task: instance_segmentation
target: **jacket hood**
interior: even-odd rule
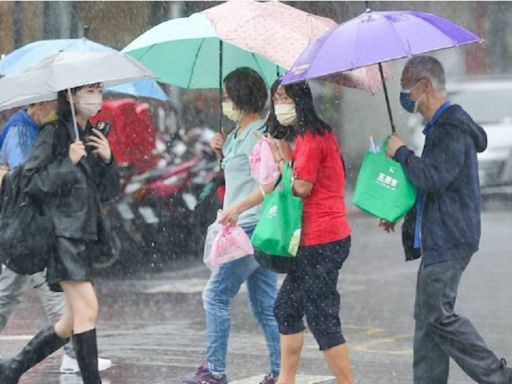
[[[474,142],[476,151],[480,153],[484,151],[487,147],[487,136],[485,130],[473,120],[469,114],[459,105],[452,105],[444,112],[440,118],[440,120],[446,120],[447,123],[458,126],[459,128],[468,133]]]

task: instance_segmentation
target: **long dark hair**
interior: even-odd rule
[[[294,101],[296,109],[298,123],[297,127],[284,126],[279,123],[275,115],[274,103],[273,98],[276,93],[278,88],[281,84],[281,79],[277,79],[273,84],[271,88],[270,110],[267,122],[267,129],[270,135],[278,139],[284,139],[288,140],[293,138],[296,134],[303,134],[308,131],[317,135],[323,135],[332,131],[331,127],[317,115],[314,106],[312,93],[307,83],[303,82],[286,85],[283,86],[286,94]]]

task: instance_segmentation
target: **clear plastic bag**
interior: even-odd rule
[[[274,159],[269,143],[267,142],[265,138],[260,138],[253,148],[249,156],[249,160],[251,172],[251,176],[260,184],[268,184],[274,182],[279,175],[279,171]]]

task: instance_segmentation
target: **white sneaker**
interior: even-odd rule
[[[80,372],[79,366],[77,360],[71,357],[64,353],[60,368],[60,372],[64,374],[76,374]],[[108,369],[112,366],[112,362],[108,359],[98,358],[98,370],[101,371]]]

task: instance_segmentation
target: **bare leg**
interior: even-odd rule
[[[299,333],[290,335],[281,335],[280,339],[281,347],[281,370],[279,378],[276,384],[295,384],[295,379],[297,372],[304,340],[304,331]]]
[[[91,283],[87,281],[64,281],[60,283],[66,297],[72,308],[73,322],[73,333],[77,334],[89,331],[95,328],[98,315],[98,303],[95,291]]]
[[[87,281],[65,281],[60,284],[72,309],[72,313],[73,333],[72,337],[80,371],[84,384],[101,384],[101,380],[98,369],[98,353],[97,349],[96,324],[98,313],[98,303],[95,291],[91,283]]]
[[[334,347],[324,351],[324,356],[331,370],[335,376],[337,384],[354,384],[355,382],[354,376],[352,370],[348,350],[346,343]]]
[[[74,320],[71,303],[66,295],[65,300],[64,310],[62,315],[60,319],[55,324],[55,331],[60,337],[64,338],[68,338],[72,337]]]

